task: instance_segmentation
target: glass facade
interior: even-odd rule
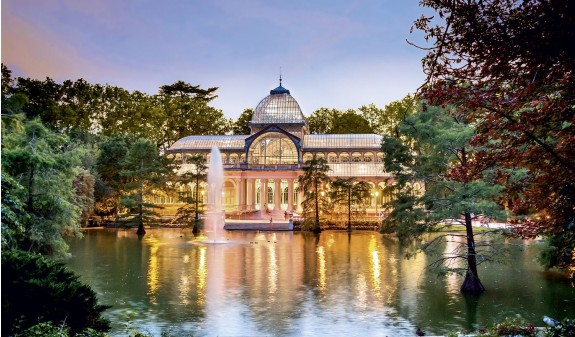
[[[276,132],[270,132],[262,135],[252,142],[251,146],[248,153],[248,163],[253,164],[269,165],[282,164],[298,164],[298,152],[296,146],[293,141],[283,134]]]
[[[245,139],[250,135],[207,135],[205,136],[187,136],[175,142],[167,152],[188,152],[191,150],[211,150],[212,146],[216,146],[221,150],[235,150],[242,151],[244,148]]]
[[[383,156],[380,150],[383,137],[375,134],[310,134],[303,114],[297,102],[281,84],[275,89],[270,91],[269,95],[259,102],[249,123],[251,130],[250,135],[209,135],[184,137],[176,142],[165,153],[184,160],[181,172],[190,166],[188,158],[197,155],[203,156],[209,164],[210,152],[213,146],[217,146],[221,153],[224,166],[224,200],[226,212],[237,215],[246,212],[259,212],[267,218],[279,216],[285,220],[284,210],[300,212],[304,191],[298,190],[298,177],[303,173],[305,162],[314,156],[327,159],[330,169],[327,173],[332,179],[353,177],[370,183],[374,192],[367,201],[373,208],[391,197],[383,194],[383,187],[394,180],[384,171]]]
[[[345,149],[349,150],[356,149],[372,149],[379,150],[383,137],[375,134],[310,134],[304,136],[303,143],[304,150],[310,151],[313,150],[317,151],[324,149],[338,149],[342,150]]]

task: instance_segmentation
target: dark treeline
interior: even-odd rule
[[[154,142],[161,151],[170,147],[174,142],[183,137],[194,134],[200,135],[223,134],[231,131],[232,121],[224,116],[222,111],[209,105],[211,101],[217,97],[216,93],[217,87],[205,89],[180,81],[160,87],[157,94],[151,95],[137,91],[130,91],[110,85],[92,84],[82,79],[65,81],[58,83],[49,77],[44,80],[18,77],[12,79],[10,70],[2,64],[2,94],[3,100],[8,97],[20,96],[24,103],[19,112],[24,113],[27,119],[40,118],[43,123],[57,132],[67,134],[74,138],[84,141],[91,141],[98,137],[125,136],[132,139],[146,138]],[[3,110],[3,114],[11,112]]]

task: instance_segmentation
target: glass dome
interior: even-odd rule
[[[270,91],[270,95],[264,98],[256,107],[251,121],[249,124],[251,126],[255,125],[274,124],[292,124],[305,125],[305,118],[297,101],[291,96],[289,91],[280,85],[280,86]]]

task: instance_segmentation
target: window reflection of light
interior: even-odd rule
[[[205,299],[205,291],[207,276],[206,252],[206,247],[200,247],[199,252],[199,259],[197,273],[197,292],[198,304],[203,304]]]
[[[147,278],[148,288],[148,292],[150,296],[150,300],[152,304],[156,304],[156,293],[158,289],[159,285],[159,273],[157,253],[159,249],[160,245],[159,241],[156,237],[152,236],[148,236],[145,242],[150,245],[150,256],[148,264],[148,271]]]
[[[367,309],[368,305],[368,287],[366,279],[364,274],[360,274],[357,276],[356,291],[357,289],[356,302],[356,306],[361,309]]]
[[[321,246],[317,248],[318,260],[319,267],[318,286],[319,290],[323,290],[322,291],[326,289],[326,265],[325,254],[325,250],[323,246]]]
[[[379,253],[375,236],[371,236],[369,244],[369,250],[371,259],[370,260],[370,266],[372,277],[373,287],[376,292],[376,295],[380,295],[381,279],[381,266],[380,262]]]
[[[275,294],[277,290],[278,269],[277,262],[277,258],[275,248],[272,244],[268,246],[269,254],[269,266],[268,271],[269,269],[268,282],[269,283],[268,290],[268,294]],[[273,301],[274,297],[269,300]]]
[[[461,241],[464,239],[457,239],[452,236],[446,240],[446,244],[444,252],[444,257],[453,257],[457,256],[458,252],[461,247],[462,243],[456,241]],[[446,276],[446,285],[448,293],[459,293],[459,284],[460,280],[459,276],[455,273],[448,273]],[[449,267],[456,268],[461,268],[461,261],[458,259],[453,259],[449,265]]]
[[[189,303],[188,297],[189,291],[189,277],[186,275],[181,275],[180,280],[180,282],[178,286],[180,298],[180,303],[185,305]]]

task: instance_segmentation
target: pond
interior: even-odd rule
[[[440,277],[425,268],[432,261],[430,257],[420,254],[408,260],[396,239],[368,231],[345,232],[327,231],[318,235],[296,232],[226,232],[226,244],[206,244],[185,229],[154,229],[140,239],[133,230],[91,229],[85,231],[85,238],[71,242],[72,257],[68,262],[69,267],[97,292],[101,304],[112,305],[105,315],[112,323],[111,336],[127,336],[132,328],[158,337],[163,331],[175,336],[411,336],[419,326],[430,335],[440,335],[459,328],[474,329],[488,326],[504,318],[518,315],[539,324],[544,314],[558,319],[575,318],[575,286],[552,273],[542,271],[536,261],[540,243],[532,241],[517,241],[519,249],[514,250],[506,264],[480,265],[480,277],[487,291],[478,298],[467,298],[458,293],[462,278],[455,275]]]

